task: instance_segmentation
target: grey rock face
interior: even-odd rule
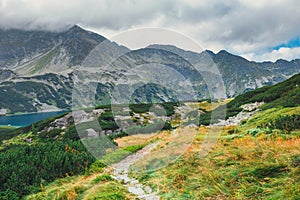
[[[131,51],[125,47],[116,44],[97,34],[84,30],[76,25],[68,30],[58,33],[38,31],[8,30],[0,30],[0,109],[6,109],[8,113],[45,111],[67,109],[72,108],[72,94],[74,85],[79,84],[85,90],[95,83],[99,83],[93,96],[99,104],[108,101],[110,91],[116,91],[115,103],[121,103],[128,102],[128,93],[133,103],[138,103],[194,100],[197,99],[210,98],[213,91],[217,93],[223,88],[219,80],[221,76],[225,89],[225,94],[219,98],[231,97],[267,85],[278,83],[295,74],[300,72],[300,59],[291,61],[279,60],[275,62],[265,62],[259,63],[249,61],[239,56],[233,55],[223,50],[216,54],[207,50],[200,53],[186,51],[170,45],[152,45],[147,48]],[[79,79],[80,71],[87,77],[84,81],[76,83],[75,78]],[[216,65],[219,71],[212,70],[211,65]],[[92,55],[90,62],[86,62],[86,60]],[[103,43],[99,49],[94,48]],[[211,84],[210,89],[207,84]]]

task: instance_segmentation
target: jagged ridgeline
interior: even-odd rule
[[[84,68],[83,63],[92,50],[105,40],[109,44],[99,51],[117,55],[121,55],[130,51],[119,59],[119,64],[115,63],[116,70],[106,74],[107,83],[99,86],[95,95],[97,104],[103,103],[103,99],[107,99],[109,91],[118,89],[124,93],[131,92],[133,102],[137,103],[150,102],[171,102],[179,99],[175,96],[182,93],[186,98],[190,92],[178,87],[182,84],[173,82],[172,87],[166,87],[160,84],[152,83],[140,85],[134,91],[128,90],[133,87],[129,82],[121,84],[135,67],[145,65],[157,71],[159,66],[172,69],[188,79],[193,85],[194,97],[198,99],[210,98],[208,89],[203,77],[214,80],[214,76],[209,70],[204,68],[196,71],[192,66],[200,62],[205,63],[208,55],[218,68],[224,82],[226,97],[233,97],[256,88],[280,82],[295,74],[300,72],[300,59],[291,61],[279,60],[275,62],[266,62],[258,63],[249,61],[241,57],[233,55],[225,51],[221,51],[216,54],[208,50],[201,53],[185,51],[174,46],[162,45],[152,45],[146,48],[131,51],[125,47],[109,41],[102,36],[83,29],[75,25],[68,30],[61,32],[28,31],[18,30],[0,30],[0,107],[4,113],[31,112],[64,109],[70,109],[72,105],[71,96],[76,75],[73,71],[80,67]],[[165,80],[172,80],[170,72],[165,74]],[[136,71],[134,75],[137,78],[146,77]],[[97,72],[103,76],[102,68],[97,68]],[[120,92],[118,98],[122,98],[122,92]],[[115,81],[117,76],[119,82]],[[162,70],[160,74],[164,74]]]

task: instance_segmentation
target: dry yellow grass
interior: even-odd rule
[[[178,158],[175,162],[156,171],[151,172],[146,170],[144,163],[144,171],[135,171],[134,175],[142,181],[159,191],[163,199],[259,199],[263,198],[270,199],[276,199],[281,198],[288,199],[300,192],[296,185],[299,184],[299,170],[290,163],[293,156],[300,155],[300,138],[286,139],[279,137],[271,138],[267,138],[263,136],[257,138],[250,136],[246,136],[242,138],[228,139],[221,137],[211,151],[208,156],[203,158],[199,156],[204,138],[208,130],[208,127],[199,127],[191,145],[187,148],[182,157]],[[161,144],[157,150],[151,153],[164,152],[166,156],[168,144],[172,142],[171,132],[166,132],[160,135]],[[226,137],[227,131],[236,127],[224,127],[221,135]],[[192,130],[188,128],[182,128],[179,134],[186,134]],[[154,158],[161,159],[158,155]]]
[[[206,101],[201,102],[197,103],[199,102],[191,102],[185,103],[190,107],[195,109],[200,108],[206,111],[210,111],[221,105],[224,105],[228,103],[233,100],[233,98],[230,98],[226,99],[222,101],[216,102],[212,102],[210,103]]]
[[[96,183],[93,181],[97,178],[105,173],[95,173],[88,176],[78,176],[68,177],[63,179],[59,179],[45,187],[42,192],[32,195],[27,196],[25,199],[32,200],[41,200],[39,199],[48,200],[56,200],[60,199],[75,200],[79,199],[86,200],[93,199],[98,194],[102,194],[106,192],[110,192],[113,191],[117,193],[122,192],[126,199],[134,200],[136,197],[128,192],[126,188],[121,184],[113,180],[111,181],[107,181]]]
[[[120,148],[129,147],[127,146],[141,145],[146,144],[154,140],[159,138],[159,135],[163,134],[161,133],[153,133],[151,134],[140,134],[132,135],[120,138],[115,139],[115,143],[116,141],[118,143],[118,147]]]

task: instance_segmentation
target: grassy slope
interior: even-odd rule
[[[263,109],[267,109],[277,107],[290,107],[299,106],[300,104],[300,74],[298,74],[283,82],[275,85],[273,86],[268,86],[249,92],[239,96],[229,103],[228,106],[229,109],[235,107],[248,103],[255,102],[263,102],[267,103],[261,108]]]
[[[234,127],[224,128],[222,135],[218,142],[208,156],[204,158],[199,158],[199,152],[207,129],[202,127],[198,131],[193,143],[180,159],[165,168],[153,172],[132,174],[142,182],[149,185],[156,190],[160,191],[160,195],[165,199],[262,199],[299,199],[300,190],[298,186],[300,185],[300,138],[296,137],[285,139],[278,137],[271,138],[246,136],[241,138],[234,138],[228,137],[228,130]],[[160,140],[167,140],[170,134],[165,133]],[[253,125],[249,121],[249,128]]]
[[[199,158],[198,154],[207,130],[204,126],[199,129],[193,143],[180,159],[165,168],[155,172],[134,174],[142,182],[158,190],[164,199],[262,199],[299,199],[300,190],[298,186],[300,185],[300,148],[299,129],[291,133],[292,137],[284,138],[277,136],[267,138],[263,135],[259,137],[252,137],[248,135],[241,137],[231,137],[237,134],[245,135],[246,131],[256,127],[263,122],[271,120],[278,116],[296,114],[300,112],[300,107],[288,108],[299,105],[298,87],[299,75],[273,87],[265,87],[238,97],[228,104],[230,114],[234,113],[240,105],[251,102],[260,101],[266,102],[263,110],[241,125],[234,127],[224,128],[221,138],[208,156],[204,158]],[[100,185],[93,181],[96,176],[107,176],[94,170],[90,176],[76,176],[58,180],[45,187],[41,193],[28,197],[30,199],[45,196],[58,195],[56,199],[67,199],[67,196],[79,199],[87,199],[96,195],[109,193],[108,195],[120,194],[127,198],[132,198],[122,186],[112,180],[99,181]],[[125,148],[128,141],[135,145],[145,142],[145,138],[140,138],[136,136],[131,136],[116,140]],[[168,143],[172,134],[168,131],[163,131],[155,137],[150,135],[150,138]],[[117,153],[108,159],[115,163],[123,157],[123,152]],[[208,105],[204,105],[209,112]],[[94,168],[98,168],[96,163]]]
[[[93,199],[110,200],[123,200],[136,199],[136,196],[128,192],[126,188],[120,183],[112,179],[110,175],[104,172],[104,168],[107,167],[102,163],[114,163],[119,161],[123,159],[131,153],[135,152],[142,148],[145,145],[138,145],[134,146],[129,146],[108,154],[101,159],[93,163],[85,175],[79,176],[72,176],[57,180],[45,186],[41,185],[42,191],[38,193],[26,196],[24,199],[29,200],[57,200],[66,199],[89,200]]]
[[[40,186],[44,189],[42,192],[25,197],[26,200],[47,200],[70,199],[100,199],[104,200],[125,199],[135,199],[135,196],[130,194],[122,184],[117,182],[112,179],[110,175],[102,172],[96,173],[86,176],[78,176],[68,177],[63,179],[59,179],[46,186]]]
[[[60,176],[56,178],[67,176],[67,178],[59,179],[49,184],[44,180],[41,181],[40,187],[36,187],[35,183],[35,188],[32,192],[42,190],[43,191],[29,197],[26,199],[69,199],[69,197],[73,200],[75,195],[77,199],[92,199],[96,198],[105,199],[135,199],[127,190],[127,189],[120,184],[110,179],[96,182],[90,179],[90,176],[107,176],[103,172],[104,163],[106,164],[118,162],[130,154],[135,152],[144,147],[147,143],[137,145],[133,145],[118,149],[105,156],[90,166],[90,168],[86,170],[87,175],[81,176],[74,176],[68,177],[69,173],[63,176]],[[19,148],[25,148],[29,146],[33,147],[40,146],[44,144],[48,144],[51,145],[60,142],[71,142],[69,139],[77,140],[73,133],[69,133],[76,131],[71,129],[67,129],[65,134],[59,134],[63,131],[58,129],[48,133],[39,132],[52,121],[62,116],[61,114],[60,116],[55,117],[38,122],[30,126],[21,128],[1,127],[0,142],[0,146],[1,154],[4,155],[7,151]],[[10,192],[8,198],[5,191],[0,191],[5,193],[0,194],[0,199],[4,198],[17,199],[17,196],[12,197]],[[32,139],[30,144],[25,141],[26,137]],[[47,152],[43,152],[47,157],[51,153],[46,151]],[[9,163],[16,163],[16,160],[10,160]],[[6,183],[1,182],[0,189]],[[60,135],[57,139],[53,139],[56,135]],[[91,180],[82,183],[83,180]],[[21,165],[28,165],[25,163],[21,163]],[[77,186],[72,187],[73,183]],[[69,136],[73,136],[70,139]]]
[[[300,130],[295,130],[287,135],[275,134],[268,138],[267,132],[255,137],[251,136],[247,131],[255,128],[263,123],[273,120],[280,116],[299,114],[300,108],[300,91],[298,85],[300,85],[300,75],[296,75],[290,79],[274,86],[265,87],[245,94],[240,96],[228,103],[228,113],[230,117],[240,111],[240,106],[247,103],[258,101],[262,101],[266,102],[261,111],[245,122],[238,126],[224,127],[220,138],[215,146],[208,156],[204,158],[198,157],[207,128],[201,127],[194,139],[193,143],[180,159],[165,168],[153,172],[131,173],[142,182],[149,185],[159,191],[163,199],[300,199]],[[160,139],[168,140],[169,134],[165,133]]]
[[[281,116],[291,115],[300,113],[300,106],[296,107],[284,108],[273,108],[261,111],[249,119],[243,124],[237,127],[242,133],[250,129],[256,128],[257,127],[264,123],[268,122]]]
[[[265,102],[265,104],[260,108],[264,110],[279,107],[293,107],[300,106],[300,74],[298,74],[285,81],[272,86],[267,86],[248,92],[244,94],[240,95],[226,105],[226,113],[227,117],[233,116],[243,110],[239,106],[249,103],[258,102]],[[200,117],[200,123],[202,124],[209,125],[211,121],[210,122],[211,116],[211,112],[208,112]],[[222,116],[223,110],[225,105],[218,108],[217,107],[214,111],[215,120],[211,122],[218,122],[218,115]],[[222,117],[219,118],[222,119]]]
[[[0,129],[0,143],[3,140],[9,139],[17,135],[18,133],[14,130],[16,130],[16,128],[7,126],[1,126]]]
[[[193,143],[183,156],[174,163],[158,171],[149,173],[133,174],[142,182],[159,191],[163,199],[258,199],[262,198],[267,199],[295,199],[299,198],[300,191],[298,186],[300,183],[300,140],[297,136],[287,140],[278,137],[265,139],[265,137],[255,138],[248,135],[242,138],[231,138],[228,132],[233,129],[238,130],[240,135],[248,130],[255,127],[261,123],[280,115],[288,115],[299,113],[300,107],[295,108],[277,108],[265,110],[258,113],[242,125],[235,127],[230,127],[224,128],[221,138],[218,142],[213,151],[205,158],[198,158],[198,154],[207,129],[202,126],[198,131]],[[97,198],[104,199],[135,199],[121,184],[107,178],[109,176],[101,171],[97,171],[98,168],[102,169],[102,165],[98,166],[96,162],[91,168],[92,173],[84,176],[75,176],[57,180],[45,186],[42,186],[42,192],[28,196],[27,199],[92,199]],[[171,132],[164,131],[156,135],[140,136],[135,135],[117,139],[118,143],[123,147],[136,150],[146,144],[145,141],[159,140],[166,143],[170,141]],[[117,162],[125,156],[123,151],[119,151],[105,157],[106,162]],[[136,145],[133,147],[128,147],[128,141],[130,141],[130,145]],[[96,181],[97,177],[101,177],[100,181]]]

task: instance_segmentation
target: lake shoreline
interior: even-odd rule
[[[27,112],[21,113],[23,112],[17,113],[13,113],[5,114],[1,115],[0,113],[0,117],[4,116],[8,116],[6,117],[11,116],[25,115],[36,114],[48,113],[59,112],[69,112],[72,110],[50,110],[48,111],[32,112]]]
[[[45,119],[61,115],[62,114],[64,114],[71,111],[67,110],[63,110],[61,111],[45,112],[41,112],[27,113],[21,114],[21,113],[9,115],[0,116],[0,127],[9,127],[18,128],[28,126],[39,121],[41,121]]]

